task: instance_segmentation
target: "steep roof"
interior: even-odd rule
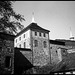
[[[50,32],[50,31],[43,28],[37,25],[37,23],[32,23],[29,25],[16,35],[16,37],[20,35],[24,32],[28,30],[29,29],[39,31],[40,30],[42,32],[46,32],[46,33]]]

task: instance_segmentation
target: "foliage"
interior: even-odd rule
[[[11,34],[12,33],[14,32],[17,33],[17,26],[19,29],[23,29],[23,24],[22,26],[20,22],[24,21],[25,20],[22,15],[18,14],[13,10],[13,6],[11,5],[16,1],[0,1],[0,31],[2,31],[7,32],[7,28]],[[11,20],[12,17],[13,20]]]

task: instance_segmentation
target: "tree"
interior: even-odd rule
[[[0,1],[0,31],[6,32],[9,31],[11,33],[15,33],[13,32],[17,33],[17,28],[22,29],[23,29],[23,25],[21,25],[21,22],[24,21],[25,21],[25,20],[22,15],[18,14],[13,10],[13,6],[11,5],[16,1]]]

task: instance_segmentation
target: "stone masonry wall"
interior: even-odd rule
[[[20,51],[31,63],[32,65],[32,51]]]
[[[37,66],[41,66],[45,65],[50,62],[50,58],[49,49],[48,39],[46,39],[42,38],[42,39],[38,37],[39,38],[36,37],[34,38],[33,39],[33,64]],[[34,44],[34,40],[38,40],[38,47],[35,47]],[[47,43],[47,47],[45,48],[44,49],[43,42],[44,41],[48,42]]]
[[[5,64],[7,63],[5,61],[7,56],[10,56],[11,63],[10,61],[11,66],[7,68],[8,71],[8,69],[14,73],[14,41],[8,40],[6,40],[0,39],[0,47],[2,47],[2,50],[0,51],[1,61],[0,62],[3,67],[6,68]]]

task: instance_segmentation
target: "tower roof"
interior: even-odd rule
[[[20,35],[29,29],[35,31],[39,31],[47,33],[50,32],[50,31],[43,28],[37,25],[37,23],[32,23],[29,25],[16,35],[16,37]]]

